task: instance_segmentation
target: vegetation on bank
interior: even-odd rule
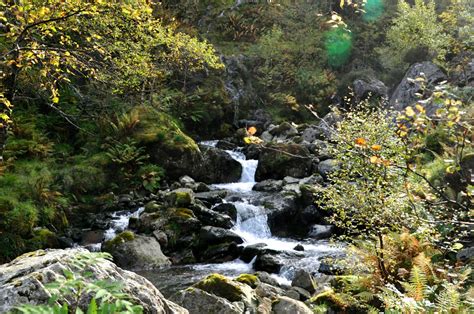
[[[166,170],[150,156],[150,143],[175,152],[199,149],[191,137],[212,138],[232,135],[236,128],[234,109],[238,107],[241,119],[256,109],[264,109],[276,121],[314,122],[314,117],[307,107],[319,115],[330,111],[336,104],[345,120],[338,127],[333,153],[345,166],[332,177],[333,185],[323,191],[323,204],[334,213],[333,222],[343,229],[371,273],[337,278],[332,291],[311,299],[315,310],[334,308],[342,310],[430,311],[437,307],[453,313],[472,308],[472,278],[467,267],[455,259],[456,252],[469,244],[474,188],[466,177],[464,164],[472,162],[473,90],[463,76],[472,57],[474,13],[469,0],[422,1],[367,0],[363,11],[359,1],[324,1],[296,4],[283,1],[248,3],[237,6],[232,0],[178,1],[16,1],[0,0],[0,121],[0,262],[6,262],[23,253],[41,248],[60,247],[59,236],[81,216],[109,207],[115,194],[133,192],[143,194],[155,191],[166,178]],[[429,86],[431,97],[409,107],[394,120],[384,119],[394,113],[375,109],[379,100],[348,99],[348,88],[356,78],[379,78],[391,88],[397,84],[412,63],[432,60],[454,79],[451,85]],[[80,273],[66,275],[66,287],[78,289]],[[242,80],[237,86],[230,86],[235,71]],[[255,279],[249,275],[240,277],[240,281],[253,284]],[[428,106],[439,106],[434,115],[425,114]]]

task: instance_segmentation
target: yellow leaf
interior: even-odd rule
[[[367,145],[367,141],[363,138],[359,137],[360,138],[356,138],[354,142],[355,142],[356,145],[361,146],[365,146]]]
[[[415,107],[420,113],[425,113],[425,109],[422,105],[418,104],[416,104]]]
[[[371,149],[375,151],[380,151],[382,148],[382,146],[377,144],[375,144],[371,146]]]
[[[371,156],[370,159],[370,163],[371,163],[375,164],[378,163],[379,159],[379,157],[375,156]]]
[[[52,102],[56,104],[59,102],[59,97],[56,96],[52,98]]]
[[[254,126],[251,127],[247,129],[247,133],[251,136],[255,135],[257,131],[256,127],[252,127]]]
[[[405,112],[408,117],[413,117],[415,114],[415,112],[411,106],[407,106],[409,107],[406,107]]]

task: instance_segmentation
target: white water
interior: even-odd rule
[[[258,160],[247,160],[245,155],[239,151],[226,151],[230,156],[242,165],[242,174],[239,182],[224,184],[214,184],[213,187],[217,189],[225,189],[237,194],[242,201],[233,202],[237,209],[238,218],[235,225],[232,230],[243,238],[245,246],[258,243],[266,243],[266,248],[279,251],[288,252],[294,256],[286,259],[279,275],[273,275],[281,284],[290,284],[296,269],[301,268],[313,272],[319,268],[319,257],[334,253],[341,252],[340,248],[332,246],[323,241],[303,242],[290,239],[279,238],[272,236],[268,222],[268,217],[264,207],[255,205],[250,203],[251,196],[259,192],[253,192],[252,189],[255,184],[255,175],[258,164]],[[236,270],[236,268],[245,272],[252,270],[253,262],[247,264],[239,260],[226,263],[195,266],[196,267],[204,268],[209,267],[213,270]],[[305,252],[298,252],[294,250],[295,246],[299,244],[303,245]],[[215,147],[218,141],[208,141],[201,144]]]
[[[112,214],[111,226],[106,230],[104,234],[105,240],[106,241],[113,239],[117,234],[124,231],[128,228],[129,224],[130,218],[139,218],[140,214],[144,211],[144,207],[139,207],[136,211],[124,214],[119,214],[116,212]]]

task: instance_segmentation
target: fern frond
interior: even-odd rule
[[[458,310],[462,306],[461,297],[458,286],[451,284],[446,284],[444,290],[440,292],[436,298],[436,302],[437,306],[441,313],[445,313],[445,312],[449,313]]]
[[[404,284],[404,287],[407,291],[407,295],[417,301],[421,301],[425,298],[427,289],[427,278],[425,274],[418,266],[414,266],[411,271],[409,284]]]
[[[413,265],[417,267],[422,270],[427,277],[432,277],[434,273],[431,261],[431,259],[426,256],[424,252],[422,252],[416,256],[413,260]]]

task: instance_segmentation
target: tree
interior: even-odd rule
[[[398,4],[397,15],[393,20],[393,24],[387,32],[387,46],[380,50],[382,61],[388,68],[395,68],[397,67],[406,68],[407,64],[416,61],[422,61],[428,58],[433,59],[440,63],[444,62],[451,38],[444,32],[442,24],[438,21],[434,1],[430,0],[426,3],[425,0],[416,0],[413,6],[404,0],[400,0]]]
[[[11,119],[11,109],[20,90],[19,86],[21,82],[30,81],[41,96],[48,99],[49,106],[56,109],[60,99],[60,87],[75,78],[91,79],[118,94],[138,94],[143,98],[145,94],[154,92],[173,70],[180,70],[185,63],[187,72],[199,71],[205,67],[218,68],[222,66],[212,47],[205,42],[177,32],[170,26],[165,26],[154,14],[155,2],[143,0],[123,1],[111,1],[97,0],[93,1],[77,0],[65,1],[27,0],[15,1],[0,1],[0,20],[3,33],[0,39],[0,68],[2,72],[0,98],[2,109],[0,129],[0,156],[6,140],[8,123]]]

